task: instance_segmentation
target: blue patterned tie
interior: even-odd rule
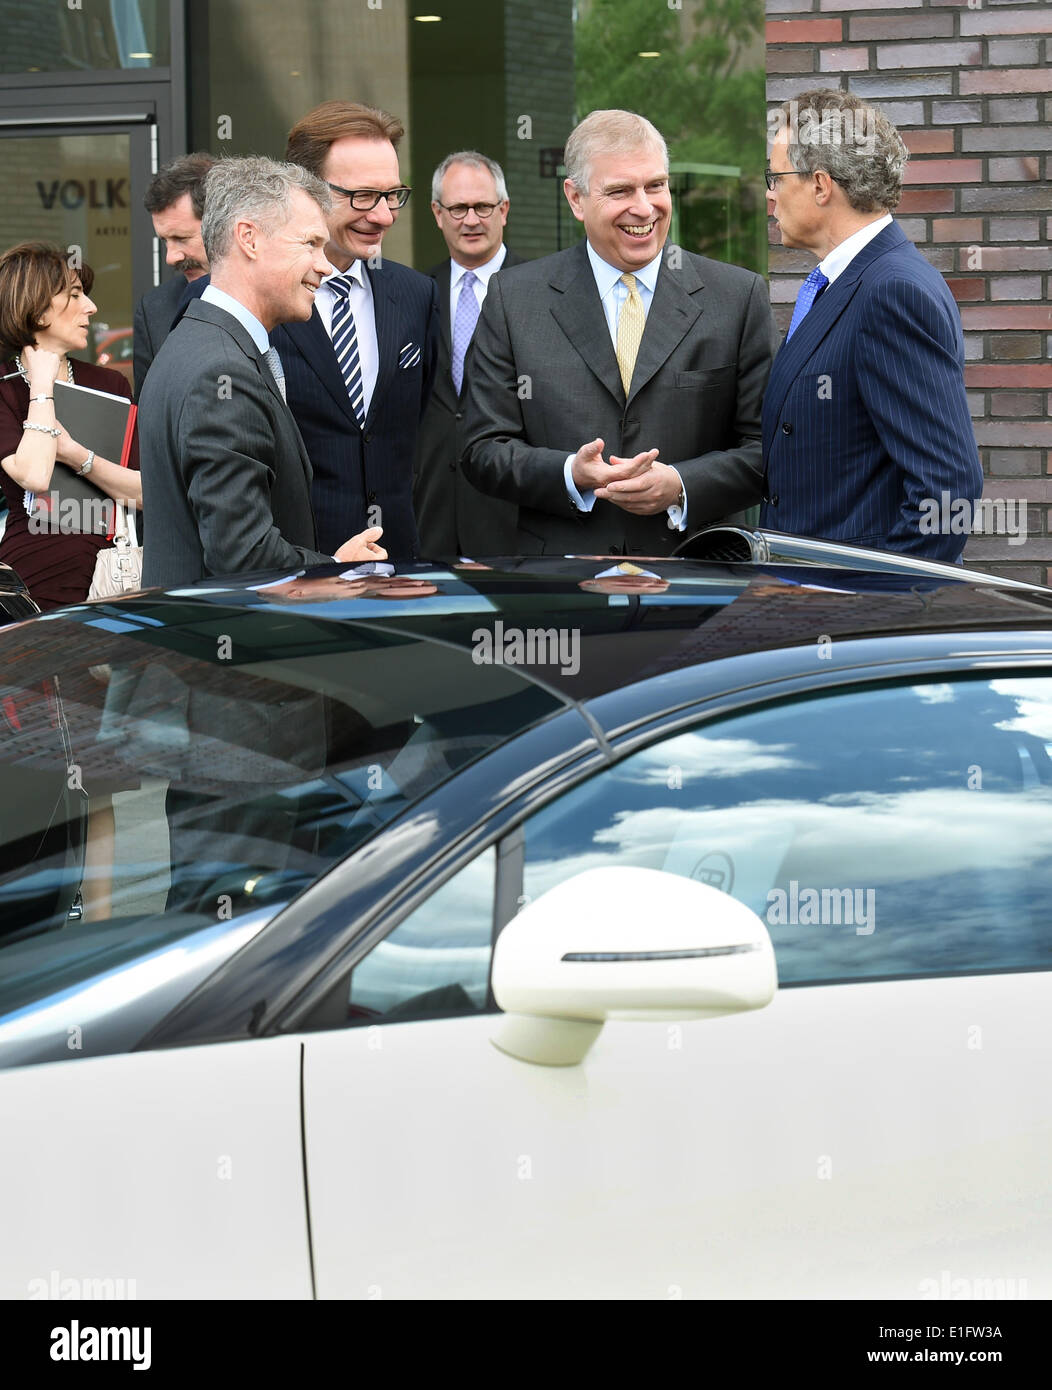
[[[332,314],[331,339],[354,412],[360,426],[365,423],[364,390],[355,323],[349,302],[352,276],[333,276],[327,283],[335,297]]]
[[[458,396],[462,390],[464,362],[467,350],[476,326],[480,311],[474,288],[477,278],[473,272],[469,271],[462,277],[453,331],[451,372]]]
[[[792,318],[786,338],[787,342],[807,314],[821,291],[829,284],[829,281],[817,265],[809,275],[802,286],[797,297]]]

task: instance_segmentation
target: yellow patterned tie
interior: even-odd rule
[[[624,390],[627,398],[639,349],[645,326],[645,315],[635,276],[629,272],[621,275],[620,280],[629,290],[628,298],[621,305],[617,326],[616,355]]]

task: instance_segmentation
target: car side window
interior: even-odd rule
[[[480,1013],[486,1009],[493,931],[496,849],[492,847],[469,862],[411,913],[351,971],[347,1023],[361,1025]]]
[[[1052,679],[1015,676],[913,685],[869,686],[780,703],[676,735],[630,756],[544,808],[525,823],[524,899],[530,901],[577,871],[613,863],[650,867],[711,883],[747,904],[763,918],[774,942],[781,985],[1052,967]]]

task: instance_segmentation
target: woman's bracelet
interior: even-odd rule
[[[57,428],[52,427],[36,422],[26,420],[22,422],[22,430],[32,430],[47,434],[57,439],[61,436],[61,430]]]

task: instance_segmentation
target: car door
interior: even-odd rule
[[[17,1068],[0,1072],[0,1179],[3,1237],[0,1259],[0,1298],[310,1298],[311,1282],[299,1119],[300,1047],[293,1038],[98,1057]],[[70,1046],[78,1042],[75,1013],[69,1018]]]
[[[317,1290],[320,1297],[835,1297],[1046,1296],[1052,1293],[1052,1129],[1045,1081],[1052,1058],[1047,1018],[1052,999],[1052,678],[1011,672],[853,686],[767,703],[663,736],[553,800],[452,877],[328,990],[324,1028],[303,1033],[305,1142]],[[581,1065],[549,1068],[517,1060],[492,1045],[499,1021],[487,984],[491,940],[512,883],[524,903],[582,870],[610,863],[639,865],[712,883],[749,905],[764,920],[775,947],[781,988],[767,1009],[701,1022],[607,1023]],[[345,990],[346,1027],[331,1027],[333,988]]]

